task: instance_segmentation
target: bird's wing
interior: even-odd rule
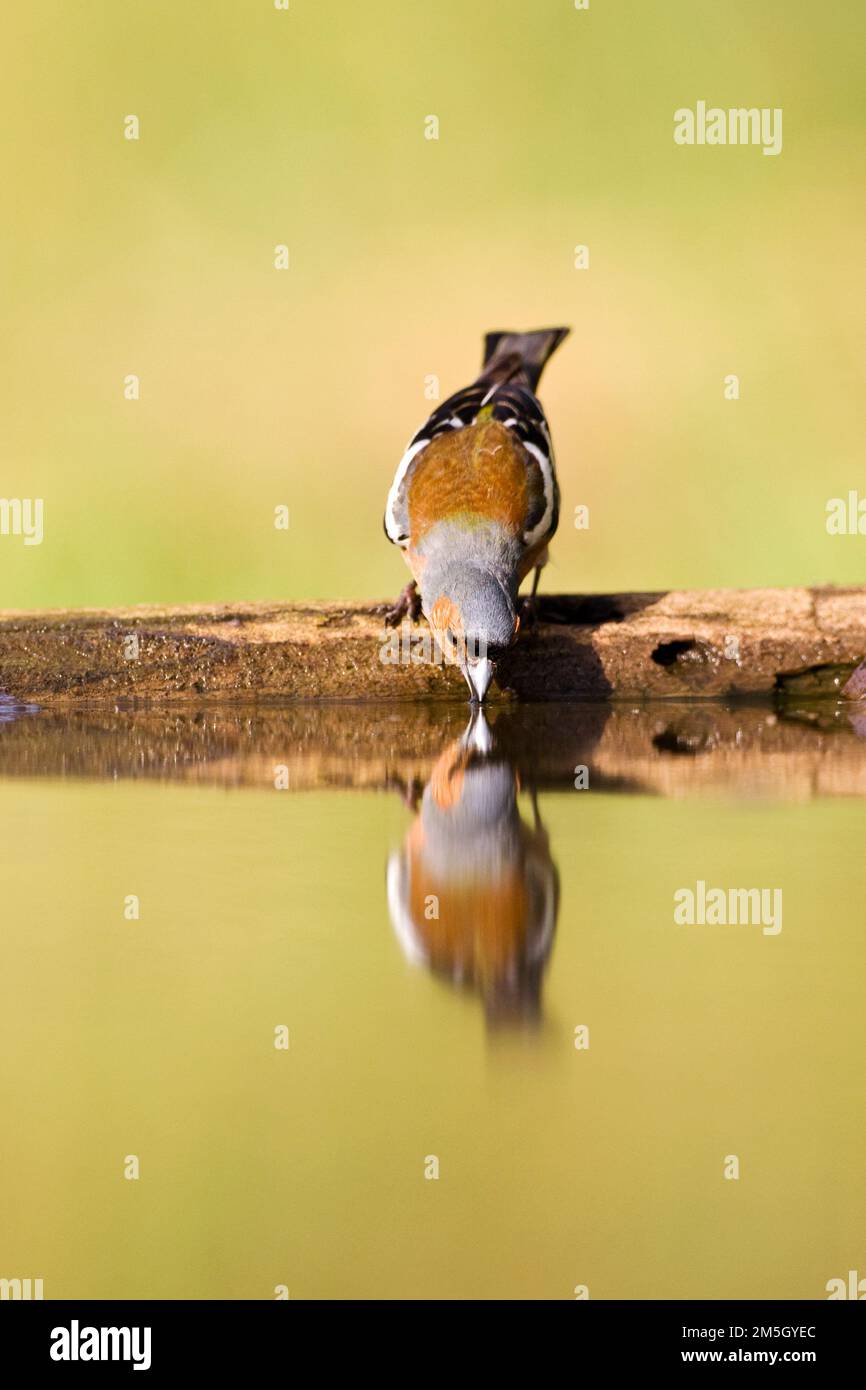
[[[427,445],[440,435],[468,427],[485,418],[495,419],[514,433],[526,452],[527,468],[537,475],[538,486],[532,486],[529,491],[539,500],[527,522],[524,540],[527,547],[536,546],[552,535],[558,522],[559,496],[549,429],[542,407],[532,392],[515,384],[492,386],[481,381],[458,392],[437,408],[410,441],[398,466],[387,500],[384,522],[386,536],[397,545],[405,546],[410,540],[408,497],[412,476]]]

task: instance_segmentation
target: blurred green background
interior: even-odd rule
[[[579,1282],[596,1298],[825,1298],[827,1281],[863,1264],[862,914],[849,909],[866,891],[862,803],[853,798],[795,804],[610,796],[601,791],[541,798],[561,877],[562,903],[537,1032],[488,1032],[479,999],[407,963],[386,916],[386,848],[403,840],[412,818],[395,794],[303,793],[54,779],[0,783],[1,882],[5,912],[0,1002],[6,1044],[0,1076],[1,1274],[45,1278],[45,1298],[270,1298],[280,1282],[297,1298],[570,1298]],[[675,927],[672,891],[704,875],[711,884],[779,884],[784,894],[784,929],[770,938],[754,927]],[[141,895],[141,921],[123,920],[126,893]],[[290,1051],[274,1050],[274,1024],[290,1026]],[[423,1181],[427,1154],[441,1158],[441,1181]],[[739,1156],[741,1180],[724,1181],[724,1157]],[[136,1153],[141,1181],[124,1181],[124,1157]],[[590,1027],[590,1050],[574,1050],[574,1027]]]
[[[485,329],[569,323],[575,332],[552,364],[542,392],[556,441],[565,509],[546,587],[578,589],[863,581],[865,539],[826,535],[826,499],[866,486],[862,449],[863,48],[866,12],[859,0],[603,3],[579,13],[570,0],[437,0],[436,4],[294,0],[286,13],[264,0],[8,6],[1,21],[4,216],[0,233],[4,313],[1,496],[45,498],[45,543],[0,537],[3,606],[390,595],[404,582],[404,567],[381,533],[382,505],[404,442],[430,410],[424,378],[436,373],[444,396],[474,376]],[[678,148],[673,141],[673,111],[697,102],[784,108],[783,154],[767,159],[758,148]],[[589,532],[569,524],[577,503],[590,506]],[[141,400],[124,400],[124,377],[140,375]],[[740,375],[741,400],[724,400],[726,374]],[[590,246],[590,270],[574,270],[575,244]],[[289,532],[273,529],[276,505],[291,508]],[[276,244],[289,245],[290,270],[273,269]],[[141,119],[140,141],[123,139],[128,113]],[[439,141],[423,138],[428,114],[440,118]]]

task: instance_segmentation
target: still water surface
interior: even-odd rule
[[[827,1280],[864,1266],[863,978],[866,959],[866,727],[848,713],[667,705],[633,708],[562,705],[497,711],[469,728],[461,706],[51,714],[11,710],[0,726],[0,829],[3,918],[0,1210],[3,1277],[43,1277],[46,1298],[271,1298],[280,1284],[295,1298],[572,1298],[580,1285],[594,1298],[824,1298]],[[782,927],[676,924],[674,894],[708,887],[781,889]],[[139,1157],[139,1180],[123,1177],[128,1155]],[[274,1047],[278,1027],[288,1028],[289,1049]]]

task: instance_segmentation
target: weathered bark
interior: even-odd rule
[[[423,622],[397,630],[402,660],[382,661],[390,638],[377,605],[319,603],[315,604],[249,604],[33,613],[0,613],[0,691],[16,699],[44,705],[287,699],[404,700],[426,696],[465,699],[465,685],[456,668],[408,658],[413,649],[429,656],[429,631]],[[786,689],[836,695],[866,651],[866,586],[862,587],[695,591],[601,596],[547,596],[540,600],[539,620],[501,663],[499,684],[523,699],[683,697],[750,697]]]

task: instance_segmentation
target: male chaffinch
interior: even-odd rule
[[[460,664],[473,700],[484,701],[500,655],[515,641],[518,632],[517,595],[521,582],[534,568],[533,597],[548,554],[547,546],[558,524],[559,494],[548,424],[535,392],[545,363],[570,331],[566,327],[522,333],[497,331],[486,334],[483,371],[474,384],[456,393],[438,407],[411,440],[399,464],[386,502],[385,532],[401,548],[413,578],[385,619],[395,626],[405,614],[423,612],[445,657]]]

